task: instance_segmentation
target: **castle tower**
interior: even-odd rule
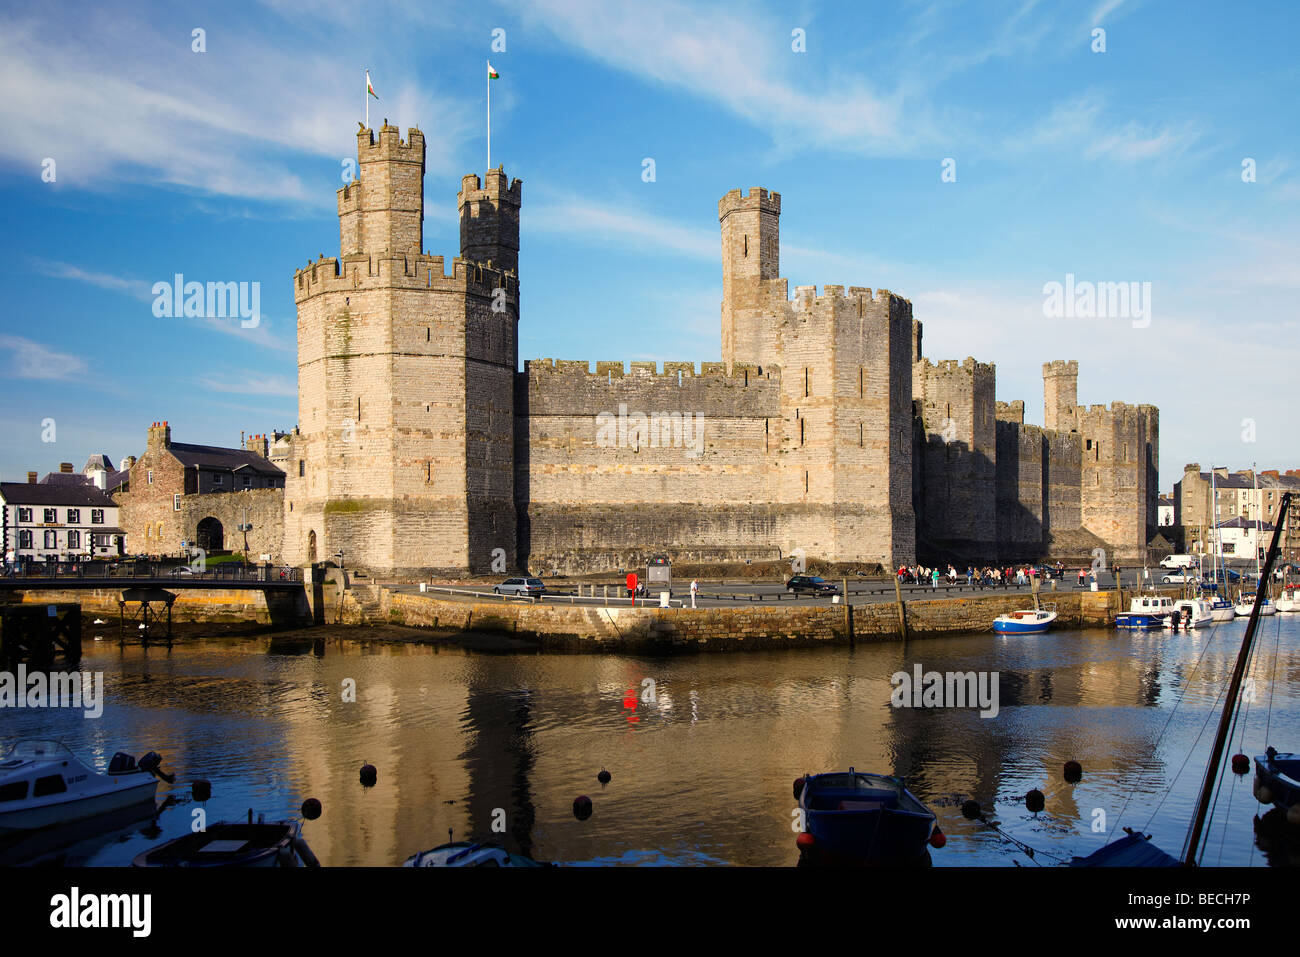
[[[1044,400],[1044,427],[1049,430],[1068,432],[1076,429],[1077,390],[1078,364],[1076,360],[1054,360],[1043,364]]]
[[[469,174],[463,177],[461,189],[457,197],[460,226],[460,249],[462,258],[477,263],[490,263],[500,269],[517,273],[520,229],[521,186],[517,179],[509,186],[502,166],[487,172],[482,186],[477,175]]]
[[[377,136],[364,128],[358,135],[359,179],[338,191],[340,257],[321,257],[294,273],[294,293],[298,311],[299,427],[286,447],[285,553],[290,561],[325,561],[343,549],[345,565],[379,574],[422,575],[434,571],[489,570],[494,554],[513,566],[516,543],[513,483],[513,377],[517,364],[518,279],[512,268],[518,259],[469,247],[483,262],[421,253],[425,139],[414,127],[403,141],[397,128],[386,123]],[[518,247],[519,182],[497,188],[491,172],[480,209],[502,209],[498,248]],[[504,257],[511,269],[495,264]]]
[[[775,322],[763,319],[770,297],[768,283],[779,280],[779,236],[780,194],[752,187],[746,197],[737,189],[729,192],[719,201],[723,272],[722,332],[722,359],[729,366],[735,363],[765,365],[776,361]],[[780,299],[786,299],[783,285]]]
[[[418,253],[422,247],[423,187],[425,140],[419,129],[410,129],[406,143],[401,140],[399,129],[385,122],[376,141],[372,130],[362,128],[357,134],[358,179],[338,192],[338,212],[340,224],[340,251],[343,256],[361,253],[408,252]]]

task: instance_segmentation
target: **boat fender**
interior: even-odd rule
[[[304,839],[299,835],[294,838],[292,844],[293,848],[305,866],[310,867],[321,867],[320,863]]]
[[[805,785],[805,777],[801,777],[794,780],[793,785],[793,795],[796,800],[800,798]]]
[[[597,776],[598,781],[603,785],[608,784],[613,776],[603,767],[603,766]]]
[[[372,765],[367,763],[362,766],[359,773],[360,783],[366,787],[371,787],[375,785],[377,780],[377,769]]]
[[[318,799],[312,798],[308,798],[303,803],[301,807],[302,816],[307,820],[316,820],[321,816],[322,810],[322,804]]]
[[[1063,772],[1063,778],[1068,783],[1077,783],[1081,780],[1083,771],[1081,764],[1074,760],[1070,760],[1064,763]]]
[[[591,816],[593,809],[593,804],[589,796],[581,795],[573,801],[573,813],[576,819],[583,821],[587,820]]]
[[[1045,805],[1045,798],[1041,791],[1032,788],[1025,796],[1025,807],[1032,813],[1036,814],[1044,809]]]
[[[212,790],[211,782],[203,779],[197,779],[192,782],[192,794],[195,801],[204,802],[211,798]]]
[[[1287,822],[1293,826],[1300,826],[1300,804],[1293,804],[1287,811],[1286,816]]]
[[[1234,773],[1238,775],[1244,775],[1249,772],[1251,765],[1249,758],[1244,754],[1239,753],[1232,756],[1231,761],[1231,767]]]
[[[961,811],[964,817],[970,820],[976,820],[982,816],[982,809],[978,801],[971,799],[964,802],[961,807]]]
[[[937,849],[946,846],[946,837],[936,824],[931,834],[929,840],[930,845]]]
[[[808,832],[801,832],[796,839],[797,846],[802,850],[811,850],[814,846],[816,842],[814,835]]]
[[[1261,804],[1269,805],[1273,803],[1274,799],[1270,788],[1265,785],[1258,785],[1256,789],[1255,796]]]

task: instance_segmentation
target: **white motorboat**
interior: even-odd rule
[[[62,742],[30,739],[17,742],[0,763],[0,834],[12,834],[84,820],[155,800],[159,759],[153,751],[142,757],[139,764],[129,755],[118,753],[112,760],[106,773],[101,773],[79,760]]]
[[[1155,594],[1135,596],[1131,598],[1129,613],[1116,615],[1115,627],[1132,630],[1147,630],[1165,627],[1174,613],[1174,602],[1172,598]]]
[[[1213,607],[1210,602],[1204,599],[1180,599],[1174,602],[1174,614],[1167,619],[1164,627],[1173,629],[1180,627],[1187,629],[1202,627],[1210,624],[1214,621],[1213,614]]]
[[[529,867],[554,866],[535,861],[522,855],[513,854],[496,844],[458,841],[445,844],[413,855],[404,862],[403,867]]]

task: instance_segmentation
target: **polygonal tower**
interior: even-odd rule
[[[719,202],[723,273],[722,332],[722,360],[729,366],[734,363],[768,365],[776,361],[775,323],[769,318],[764,322],[771,296],[769,283],[779,280],[779,238],[780,194],[759,188],[751,188],[746,196],[738,189],[729,191]],[[779,298],[784,301],[786,290],[782,287]]]
[[[421,575],[434,570],[489,570],[495,554],[513,566],[515,549],[513,486],[513,375],[517,366],[519,181],[505,188],[503,171],[490,171],[486,193],[493,194],[493,172],[502,186],[479,207],[506,210],[493,228],[497,244],[471,243],[446,267],[443,257],[421,252],[425,139],[414,127],[403,142],[397,127],[386,124],[377,133],[363,128],[358,134],[358,179],[338,191],[340,257],[322,257],[295,273],[294,292],[298,310],[299,422],[286,465],[285,552],[291,561],[326,561],[342,549],[345,564],[382,574]],[[489,248],[492,265],[480,259]]]

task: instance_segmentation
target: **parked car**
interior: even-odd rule
[[[1217,576],[1213,571],[1208,571],[1203,575],[1203,580],[1207,582],[1216,582],[1219,584],[1237,584],[1241,582],[1242,578],[1241,574],[1232,569],[1220,568],[1217,572]]]
[[[840,594],[840,587],[817,576],[794,576],[787,581],[786,586],[788,592],[794,594],[802,592],[811,592],[816,596]]]
[[[1196,557],[1189,554],[1175,554],[1167,556],[1161,560],[1159,564],[1161,569],[1168,570],[1174,570],[1194,567],[1197,563]]]
[[[1177,571],[1168,572],[1162,576],[1162,582],[1167,584],[1174,583],[1179,583],[1179,584],[1197,581],[1198,575],[1194,569],[1186,569]]]
[[[184,565],[171,568],[167,574],[171,577],[186,577],[195,575],[195,571],[190,566]]]
[[[531,597],[539,596],[545,593],[544,583],[538,578],[520,578],[508,579],[493,588],[494,594],[505,595],[521,595]]]

